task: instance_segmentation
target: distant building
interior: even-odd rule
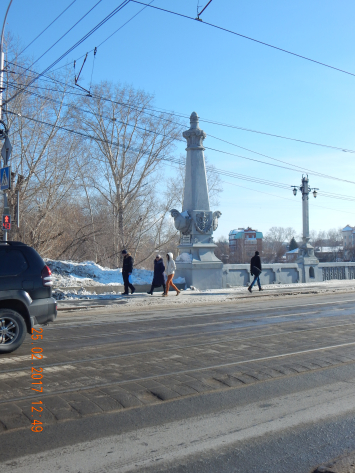
[[[343,246],[325,247],[326,246],[320,247],[316,246],[314,249],[315,255],[318,258],[319,262],[339,262],[343,261]],[[298,256],[299,251],[298,247],[294,250],[286,252],[286,262],[289,263],[295,262]]]
[[[286,252],[285,257],[286,255],[286,262],[289,263],[295,262],[298,256],[299,248],[296,248],[296,249]]]
[[[343,257],[345,261],[354,261],[355,259],[355,227],[350,227],[352,226],[348,225],[342,229],[343,245],[344,252],[343,253]]]
[[[255,251],[259,251],[260,255],[262,255],[262,242],[263,236],[262,232],[259,232],[249,227],[245,229],[241,228],[233,230],[229,233],[229,246],[230,254],[229,263],[249,263],[252,256],[254,257]]]
[[[343,228],[342,232],[343,238],[343,245],[344,249],[353,248],[355,245],[355,227],[352,227],[348,225],[347,226]]]
[[[320,262],[341,262],[344,260],[343,255],[343,246],[320,246],[322,247],[315,246],[314,250],[316,256]]]

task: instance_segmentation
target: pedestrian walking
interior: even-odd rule
[[[167,293],[166,292],[166,287],[164,274],[165,268],[163,260],[163,258],[158,254],[155,259],[154,262],[154,274],[152,283],[150,291],[147,292],[147,294],[153,295],[154,288],[158,287],[163,286],[163,294]]]
[[[166,271],[167,277],[166,290],[164,294],[163,292],[163,296],[168,296],[169,289],[170,285],[174,290],[175,288],[177,297],[180,293],[179,289],[173,284],[173,277],[175,273],[176,266],[175,262],[173,258],[173,254],[171,252],[166,255],[167,257],[167,262]]]
[[[250,267],[250,273],[255,276],[253,281],[248,288],[248,290],[251,294],[252,288],[256,282],[258,283],[259,291],[262,291],[260,280],[260,275],[262,271],[261,258],[260,260],[259,252],[255,250],[255,255],[251,258]]]
[[[132,295],[135,291],[135,287],[132,284],[131,278],[133,271],[134,260],[130,253],[125,250],[125,249],[121,251],[123,256],[122,275],[125,289],[123,294],[121,295],[127,295],[129,294],[128,290],[130,287]]]

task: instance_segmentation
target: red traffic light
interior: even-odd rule
[[[11,216],[9,215],[3,215],[2,218],[2,229],[5,230],[11,230]]]

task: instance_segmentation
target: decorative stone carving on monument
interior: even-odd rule
[[[215,245],[212,235],[218,226],[218,220],[222,214],[219,210],[214,212],[210,210],[203,144],[206,134],[199,126],[198,115],[194,111],[190,117],[190,129],[182,133],[187,142],[187,147],[184,195],[182,213],[176,209],[171,209],[171,215],[174,219],[175,228],[180,231],[180,239],[179,252],[191,254],[191,261],[186,263],[186,258],[177,261],[177,277],[184,277],[188,285],[192,285],[202,289],[222,287],[222,263],[214,254]]]
[[[215,211],[213,214],[212,218],[213,220],[212,227],[213,231],[216,231],[218,227],[218,220],[222,214],[220,211]]]
[[[195,216],[195,225],[198,232],[205,234],[210,232],[212,225],[211,212],[197,212]]]
[[[184,215],[177,210],[173,208],[170,212],[172,217],[174,218],[174,222],[176,229],[180,231],[183,235],[189,235],[191,230],[192,222],[190,215]]]

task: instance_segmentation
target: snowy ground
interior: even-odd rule
[[[91,261],[79,263],[68,261],[59,261],[47,259],[45,262],[50,268],[52,272],[54,285],[55,288],[59,287],[62,288],[73,286],[98,286],[123,285],[122,271],[121,268],[117,269],[112,269],[103,267]],[[153,271],[142,269],[133,269],[132,280],[133,285],[143,285],[152,283],[153,275]],[[174,283],[183,283],[186,281],[182,278],[175,278]],[[107,291],[110,292],[109,286]]]
[[[86,305],[93,301],[97,300],[125,301],[126,303],[119,310],[127,310],[127,305],[132,309],[137,308],[154,307],[161,308],[175,306],[184,306],[214,304],[218,304],[240,300],[250,299],[262,297],[267,297],[290,296],[300,294],[319,294],[327,292],[338,292],[342,293],[351,292],[355,292],[355,280],[333,280],[320,283],[268,285],[263,286],[264,291],[260,292],[256,288],[251,295],[248,291],[246,287],[240,287],[200,291],[191,289],[183,290],[177,297],[175,291],[169,290],[169,297],[162,297],[162,293],[154,293],[153,296],[143,293],[135,293],[134,295],[124,296],[118,293],[110,293],[97,295],[83,291],[78,291],[78,293],[69,293],[63,294],[63,307],[75,301],[82,300]]]
[[[169,298],[162,298],[162,293],[156,293],[152,296],[145,294],[137,293],[132,296],[125,297],[121,295],[123,287],[116,293],[111,286],[123,285],[122,273],[121,269],[112,269],[103,267],[91,261],[79,263],[67,261],[46,260],[46,264],[50,267],[54,278],[54,288],[61,288],[61,291],[54,291],[54,297],[58,300],[126,300],[130,306],[136,307],[158,305],[187,305],[193,303],[221,303],[245,296],[250,297],[268,295],[277,295],[279,291],[284,292],[301,291],[312,291],[313,289],[319,293],[333,290],[350,292],[355,291],[355,280],[333,280],[320,283],[290,284],[275,284],[263,286],[264,292],[260,293],[256,287],[253,291],[253,295],[249,294],[246,287],[237,287],[215,290],[200,291],[196,289],[188,289],[184,291],[177,298],[175,291],[169,291]],[[150,285],[153,278],[153,271],[142,269],[133,269],[133,285]],[[97,294],[86,291],[83,287],[100,286],[108,289],[102,294]],[[184,278],[176,278],[174,283],[185,283]],[[64,290],[70,287],[78,287],[78,290]]]

